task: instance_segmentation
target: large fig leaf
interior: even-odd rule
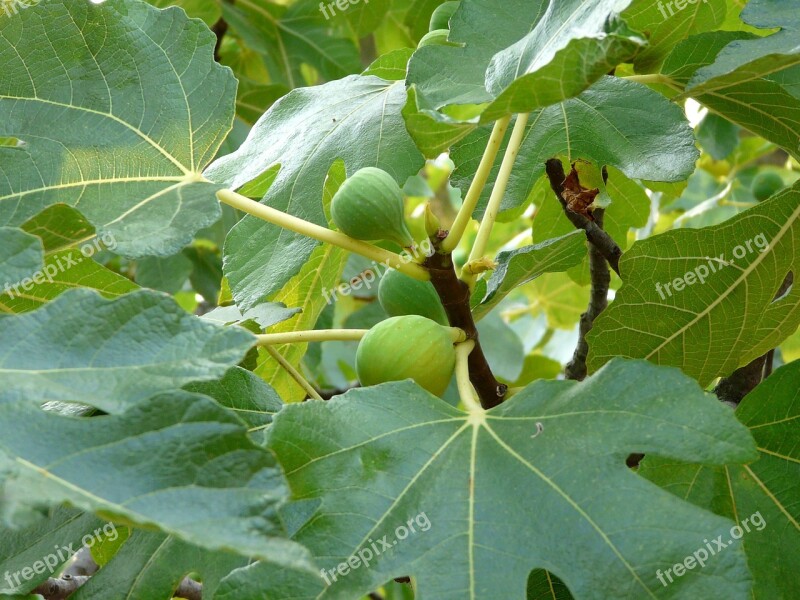
[[[507,114],[533,111],[577,95],[618,64],[632,57],[644,41],[618,18],[619,13],[627,7],[631,0],[599,0],[510,0],[501,4],[488,0],[462,0],[461,5],[450,21],[450,46],[434,45],[424,47],[415,52],[409,65],[408,83],[416,85],[422,108],[438,109],[451,104],[473,104],[490,103],[481,116],[482,122],[489,122]]]
[[[800,286],[795,284],[785,295],[775,298],[789,273],[800,274],[800,184],[790,189],[718,226],[711,228],[674,230],[634,244],[620,261],[623,284],[614,301],[597,319],[588,337],[590,347],[589,366],[593,371],[615,356],[647,359],[659,364],[677,366],[706,386],[717,376],[724,376],[775,347],[795,331],[800,323]]]
[[[25,580],[20,571],[26,568],[30,569],[36,562],[45,560],[56,569],[66,562],[73,552],[79,549],[84,535],[91,535],[98,527],[102,528],[106,524],[94,516],[71,508],[57,507],[48,511],[46,515],[27,526],[10,529],[5,523],[0,523],[0,571],[5,575],[0,581],[0,597],[6,598],[3,594],[23,594],[35,588],[48,577],[49,573],[45,570]]]
[[[151,398],[123,414],[78,419],[40,410],[29,402],[0,397],[0,509],[12,522],[30,518],[33,509],[64,503],[118,522],[156,529],[201,547],[292,565],[307,558],[305,549],[286,539],[276,512],[286,493],[284,480],[270,453],[249,441],[243,421],[208,398],[180,390]]]
[[[18,225],[51,204],[62,203],[77,207],[101,232],[112,232],[118,243],[117,252],[131,256],[151,254],[171,255],[188,243],[196,231],[217,221],[221,213],[214,194],[218,187],[202,180],[201,171],[211,161],[233,123],[236,81],[229,70],[213,62],[214,36],[202,22],[189,19],[178,7],[161,11],[143,2],[112,0],[100,4],[67,0],[51,0],[22,10],[12,18],[0,19],[0,64],[4,65],[0,85],[0,135],[21,139],[23,147],[0,147],[0,224]]]
[[[41,240],[19,228],[9,227],[0,227],[0,283],[5,291],[10,290],[13,285],[21,282],[24,278],[34,275],[43,265],[43,246]]]
[[[663,181],[682,181],[693,172],[698,155],[692,131],[681,109],[644,85],[612,77],[604,77],[577,97],[531,114],[528,127],[501,208],[507,210],[517,207],[526,201],[536,182],[543,173],[545,160],[563,154],[570,160],[583,159],[615,167],[630,178]],[[457,166],[454,181],[461,189],[466,189],[476,170],[490,133],[486,128],[481,128],[454,146],[452,157]],[[492,186],[488,185],[476,214],[481,215]],[[496,164],[491,181],[499,169]]]
[[[233,570],[246,564],[248,559],[229,552],[209,551],[171,536],[158,532],[134,530],[108,563],[74,594],[70,596],[70,600],[104,600],[110,598],[169,600],[184,577],[191,575],[202,580],[203,596],[213,598],[220,580]]]
[[[687,87],[687,91],[693,95],[707,94],[760,79],[787,68],[800,64],[800,12],[797,7],[780,0],[750,0],[741,14],[741,19],[753,26],[761,29],[782,28],[778,32],[766,37],[734,41],[717,54],[712,64],[702,67],[694,74]]]
[[[44,247],[44,263],[36,273],[28,273],[26,279],[13,286],[8,286],[0,296],[0,312],[19,313],[35,310],[66,291],[75,288],[86,288],[95,290],[108,299],[139,289],[137,285],[125,277],[103,266],[90,258],[107,245],[95,235],[95,229],[78,211],[64,204],[57,204],[51,206],[22,224],[21,229],[41,239],[38,247]],[[106,242],[113,244],[113,237]]]
[[[798,54],[772,55],[765,57],[755,54],[751,55],[752,61],[731,72],[714,76],[710,74],[724,68],[713,61],[718,56],[724,57],[729,49],[752,48],[746,44],[761,42],[754,34],[743,32],[718,31],[694,36],[678,45],[663,65],[662,74],[679,86],[685,86],[694,81],[698,82],[697,86],[686,90],[688,94],[720,115],[781,146],[796,157],[800,157],[797,142],[797,132],[800,125],[800,99],[790,88],[797,78],[791,65],[798,60]]]
[[[241,360],[254,342],[254,337],[244,329],[236,327],[227,328],[203,321],[186,313],[169,296],[145,291],[136,292],[113,300],[107,300],[89,290],[72,290],[34,312],[0,318],[0,375],[3,381],[3,391],[31,402],[61,401],[87,404],[109,412],[120,411],[158,392],[181,387],[191,381],[217,379]]]
[[[322,204],[324,182],[331,166],[338,159],[343,160],[348,174],[367,166],[379,167],[392,174],[401,185],[425,163],[406,130],[401,113],[406,97],[402,82],[387,82],[376,77],[353,76],[316,87],[294,90],[272,106],[253,128],[246,141],[238,151],[215,162],[205,175],[234,189],[261,178],[265,173],[280,168],[265,196],[265,203],[321,225],[327,225]],[[317,244],[314,240],[247,216],[231,230],[225,245],[225,272],[237,303],[242,310],[247,310],[276,293],[303,267]]]
[[[629,452],[646,452],[709,465],[751,461],[757,457],[751,437],[727,409],[677,370],[619,359],[585,382],[538,381],[491,411],[466,415],[408,381],[355,390],[329,401],[289,405],[277,416],[268,440],[286,473],[296,505],[314,512],[293,536],[314,553],[330,585],[320,598],[354,598],[398,576],[413,576],[420,598],[455,599],[524,598],[528,573],[537,566],[558,575],[577,598],[749,598],[749,583],[744,553],[735,545],[700,572],[692,571],[666,589],[657,579],[657,570],[669,568],[696,549],[699,540],[727,531],[732,523],[681,501],[645,481],[624,465]],[[369,564],[329,571],[365,549],[373,552]]]
[[[755,600],[789,600],[800,596],[800,501],[800,388],[800,360],[779,369],[745,398],[735,411],[739,420],[749,427],[758,447],[760,458],[755,463],[745,466],[715,467],[692,465],[649,456],[641,463],[640,474],[680,497],[725,517],[734,519],[742,529],[733,533],[741,535],[754,581],[753,596]]]
[[[649,44],[635,57],[634,64],[638,72],[651,72],[657,69],[672,49],[681,41],[692,35],[717,29],[726,17],[726,0],[698,0],[682,3],[682,8],[678,8],[679,3],[660,0],[634,0],[622,15],[629,26],[641,32],[646,32]]]

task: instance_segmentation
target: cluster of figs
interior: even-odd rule
[[[396,270],[388,270],[381,279],[378,292],[379,302],[390,317],[371,328],[360,341],[356,356],[356,371],[362,385],[369,386],[387,382],[410,379],[434,395],[441,396],[449,386],[455,366],[454,337],[441,302],[431,282],[417,280]],[[331,216],[333,222],[340,231],[355,239],[374,242],[391,241],[405,248],[413,248],[414,242],[405,220],[403,191],[390,174],[378,168],[368,167],[357,171],[343,183],[332,199]]]

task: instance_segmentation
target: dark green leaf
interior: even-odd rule
[[[776,346],[795,331],[800,323],[800,286],[796,285],[783,297],[774,299],[788,273],[800,270],[800,186],[789,189],[714,228],[674,230],[637,243],[621,257],[620,268],[624,284],[609,307],[595,322],[588,339],[590,347],[589,367],[594,370],[615,356],[647,359],[659,364],[677,366],[706,386],[719,376],[725,376]]]
[[[648,457],[641,464],[640,473],[677,496],[735,521],[742,528],[741,535],[754,581],[753,598],[757,600],[789,599],[800,596],[800,580],[795,576],[800,570],[800,489],[800,453],[797,442],[800,431],[800,392],[797,385],[800,380],[800,360],[778,370],[746,397],[735,411],[739,420],[749,427],[760,452],[760,459],[751,465],[713,468]]]
[[[279,457],[298,505],[320,506],[293,537],[308,547],[327,571],[330,585],[320,598],[354,598],[404,574],[414,577],[418,596],[437,598],[523,598],[529,571],[544,566],[563,580],[577,598],[749,598],[749,584],[744,553],[736,544],[703,570],[690,572],[664,590],[655,575],[695,550],[699,540],[727,531],[731,522],[680,501],[638,477],[624,465],[628,453],[639,451],[715,465],[753,460],[757,453],[747,430],[736,421],[732,412],[675,369],[662,369],[643,362],[616,361],[585,382],[537,382],[488,413],[464,414],[407,381],[354,390],[327,402],[308,402],[285,407],[272,426],[269,445]],[[377,548],[369,563],[332,576],[329,571],[361,550],[370,549]]]
[[[95,292],[74,289],[36,311],[20,315],[2,317],[0,369],[6,393],[33,403],[50,401],[81,402],[109,412],[120,411],[158,392],[176,388],[192,381],[215,379],[239,362],[255,340],[251,334],[238,327],[224,328],[198,319],[186,313],[168,296],[145,291],[135,292],[114,300],[106,300]]]
[[[124,523],[155,529],[204,548],[263,559],[289,565],[306,559],[306,550],[286,539],[275,511],[285,494],[283,478],[270,453],[249,441],[243,421],[205,396],[178,391],[148,399],[123,414],[77,419],[45,412],[28,402],[0,397],[0,465],[3,512],[13,519],[24,519],[33,508],[64,503]]]
[[[203,180],[201,172],[216,153],[232,124],[236,83],[230,71],[213,62],[215,36],[199,21],[189,20],[181,9],[160,10],[141,2],[110,0],[101,4],[63,0],[53,0],[22,10],[13,18],[0,19],[0,61],[4,68],[0,84],[0,133],[25,141],[24,148],[0,148],[0,224],[19,225],[50,205],[61,203],[77,207],[97,229],[115,236],[118,252],[128,256],[171,255],[188,243],[195,231],[216,221],[221,213],[214,193],[218,187]]]

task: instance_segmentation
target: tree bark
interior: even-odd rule
[[[566,365],[565,374],[566,379],[582,381],[587,376],[587,360],[589,349],[586,337],[591,330],[595,319],[606,309],[608,303],[607,299],[611,279],[607,261],[601,252],[593,243],[589,242],[589,262],[591,281],[590,301],[587,310],[580,316],[579,333],[579,339],[571,361]],[[603,209],[597,209],[593,213],[597,226],[602,229],[603,223]]]
[[[497,380],[493,374],[481,347],[477,330],[470,307],[470,288],[456,276],[451,254],[441,254],[437,252],[426,259],[424,265],[431,272],[431,281],[441,300],[451,326],[460,328],[466,333],[467,338],[476,341],[468,360],[470,379],[479,397],[483,408],[488,409],[498,405],[503,401],[507,391],[507,386]]]
[[[619,260],[622,254],[621,249],[611,237],[595,222],[582,215],[568,209],[566,201],[563,197],[565,176],[561,159],[552,158],[546,162],[546,172],[552,189],[561,203],[567,217],[577,229],[582,229],[590,243],[600,252],[614,271],[619,275]]]

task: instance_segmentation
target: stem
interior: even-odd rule
[[[469,339],[465,331],[460,328],[456,327],[450,327],[449,330],[454,344],[461,344],[465,342]]]
[[[493,165],[511,119],[511,114],[495,122],[492,132],[477,171],[449,233],[448,237],[444,240],[441,246],[442,252],[451,253],[459,243],[466,229],[490,174]]]
[[[470,291],[467,285],[457,277],[453,266],[451,254],[436,253],[426,259],[425,265],[431,274],[431,282],[440,298],[451,326],[463,330],[467,338],[475,341],[475,348],[469,355],[469,369],[470,379],[480,399],[483,408],[488,409],[502,403],[508,386],[497,381],[482,350],[476,326],[470,307]]]
[[[644,84],[661,84],[669,87],[676,91],[681,92],[685,91],[682,87],[669,77],[662,74],[644,74],[642,75],[636,75],[621,77],[623,79]]]
[[[497,177],[474,244],[466,264],[480,259],[485,253],[500,207],[503,198],[518,154],[524,139],[525,130],[529,117],[528,112],[518,116]],[[465,268],[461,274],[461,279],[473,287],[476,276]]]
[[[469,358],[470,354],[475,347],[475,342],[472,340],[468,340],[456,346],[456,376],[459,393],[462,402],[470,413],[482,413],[483,409],[477,399],[470,380],[469,363]]]
[[[318,393],[300,373],[279,353],[270,345],[268,345],[263,347],[289,374],[306,392],[310,398],[317,400],[322,400],[322,397]]]
[[[40,595],[46,600],[65,600],[91,579],[89,576],[63,576],[60,578],[50,578],[41,584],[30,593]],[[200,600],[202,596],[202,584],[187,577],[182,580],[177,589],[173,594],[174,597],[190,600]]]
[[[225,189],[217,192],[217,197],[219,201],[265,221],[314,239],[334,245],[376,261],[393,268],[415,279],[428,282],[430,276],[426,269],[416,263],[405,260],[398,254],[369,243],[354,239],[342,233],[317,225],[275,209],[230,190]]]
[[[603,256],[614,271],[619,275],[619,262],[622,252],[620,248],[607,232],[602,229],[593,221],[578,213],[569,210],[563,197],[565,176],[561,159],[554,158],[546,161],[546,172],[552,189],[561,204],[565,214],[575,227],[583,230],[588,240]]]
[[[588,243],[589,249],[589,263],[591,282],[590,298],[587,310],[580,316],[579,333],[579,339],[571,361],[566,365],[565,374],[566,379],[581,381],[587,376],[587,362],[589,347],[586,338],[593,326],[595,320],[607,307],[607,301],[610,282],[610,275],[608,263],[598,248],[593,243]],[[602,231],[604,213],[604,209],[594,209],[593,214],[597,225]]]
[[[257,335],[257,346],[264,346],[293,343],[319,342],[326,341],[358,341],[366,334],[368,330],[356,329],[330,329],[328,330],[316,330],[279,333]]]

